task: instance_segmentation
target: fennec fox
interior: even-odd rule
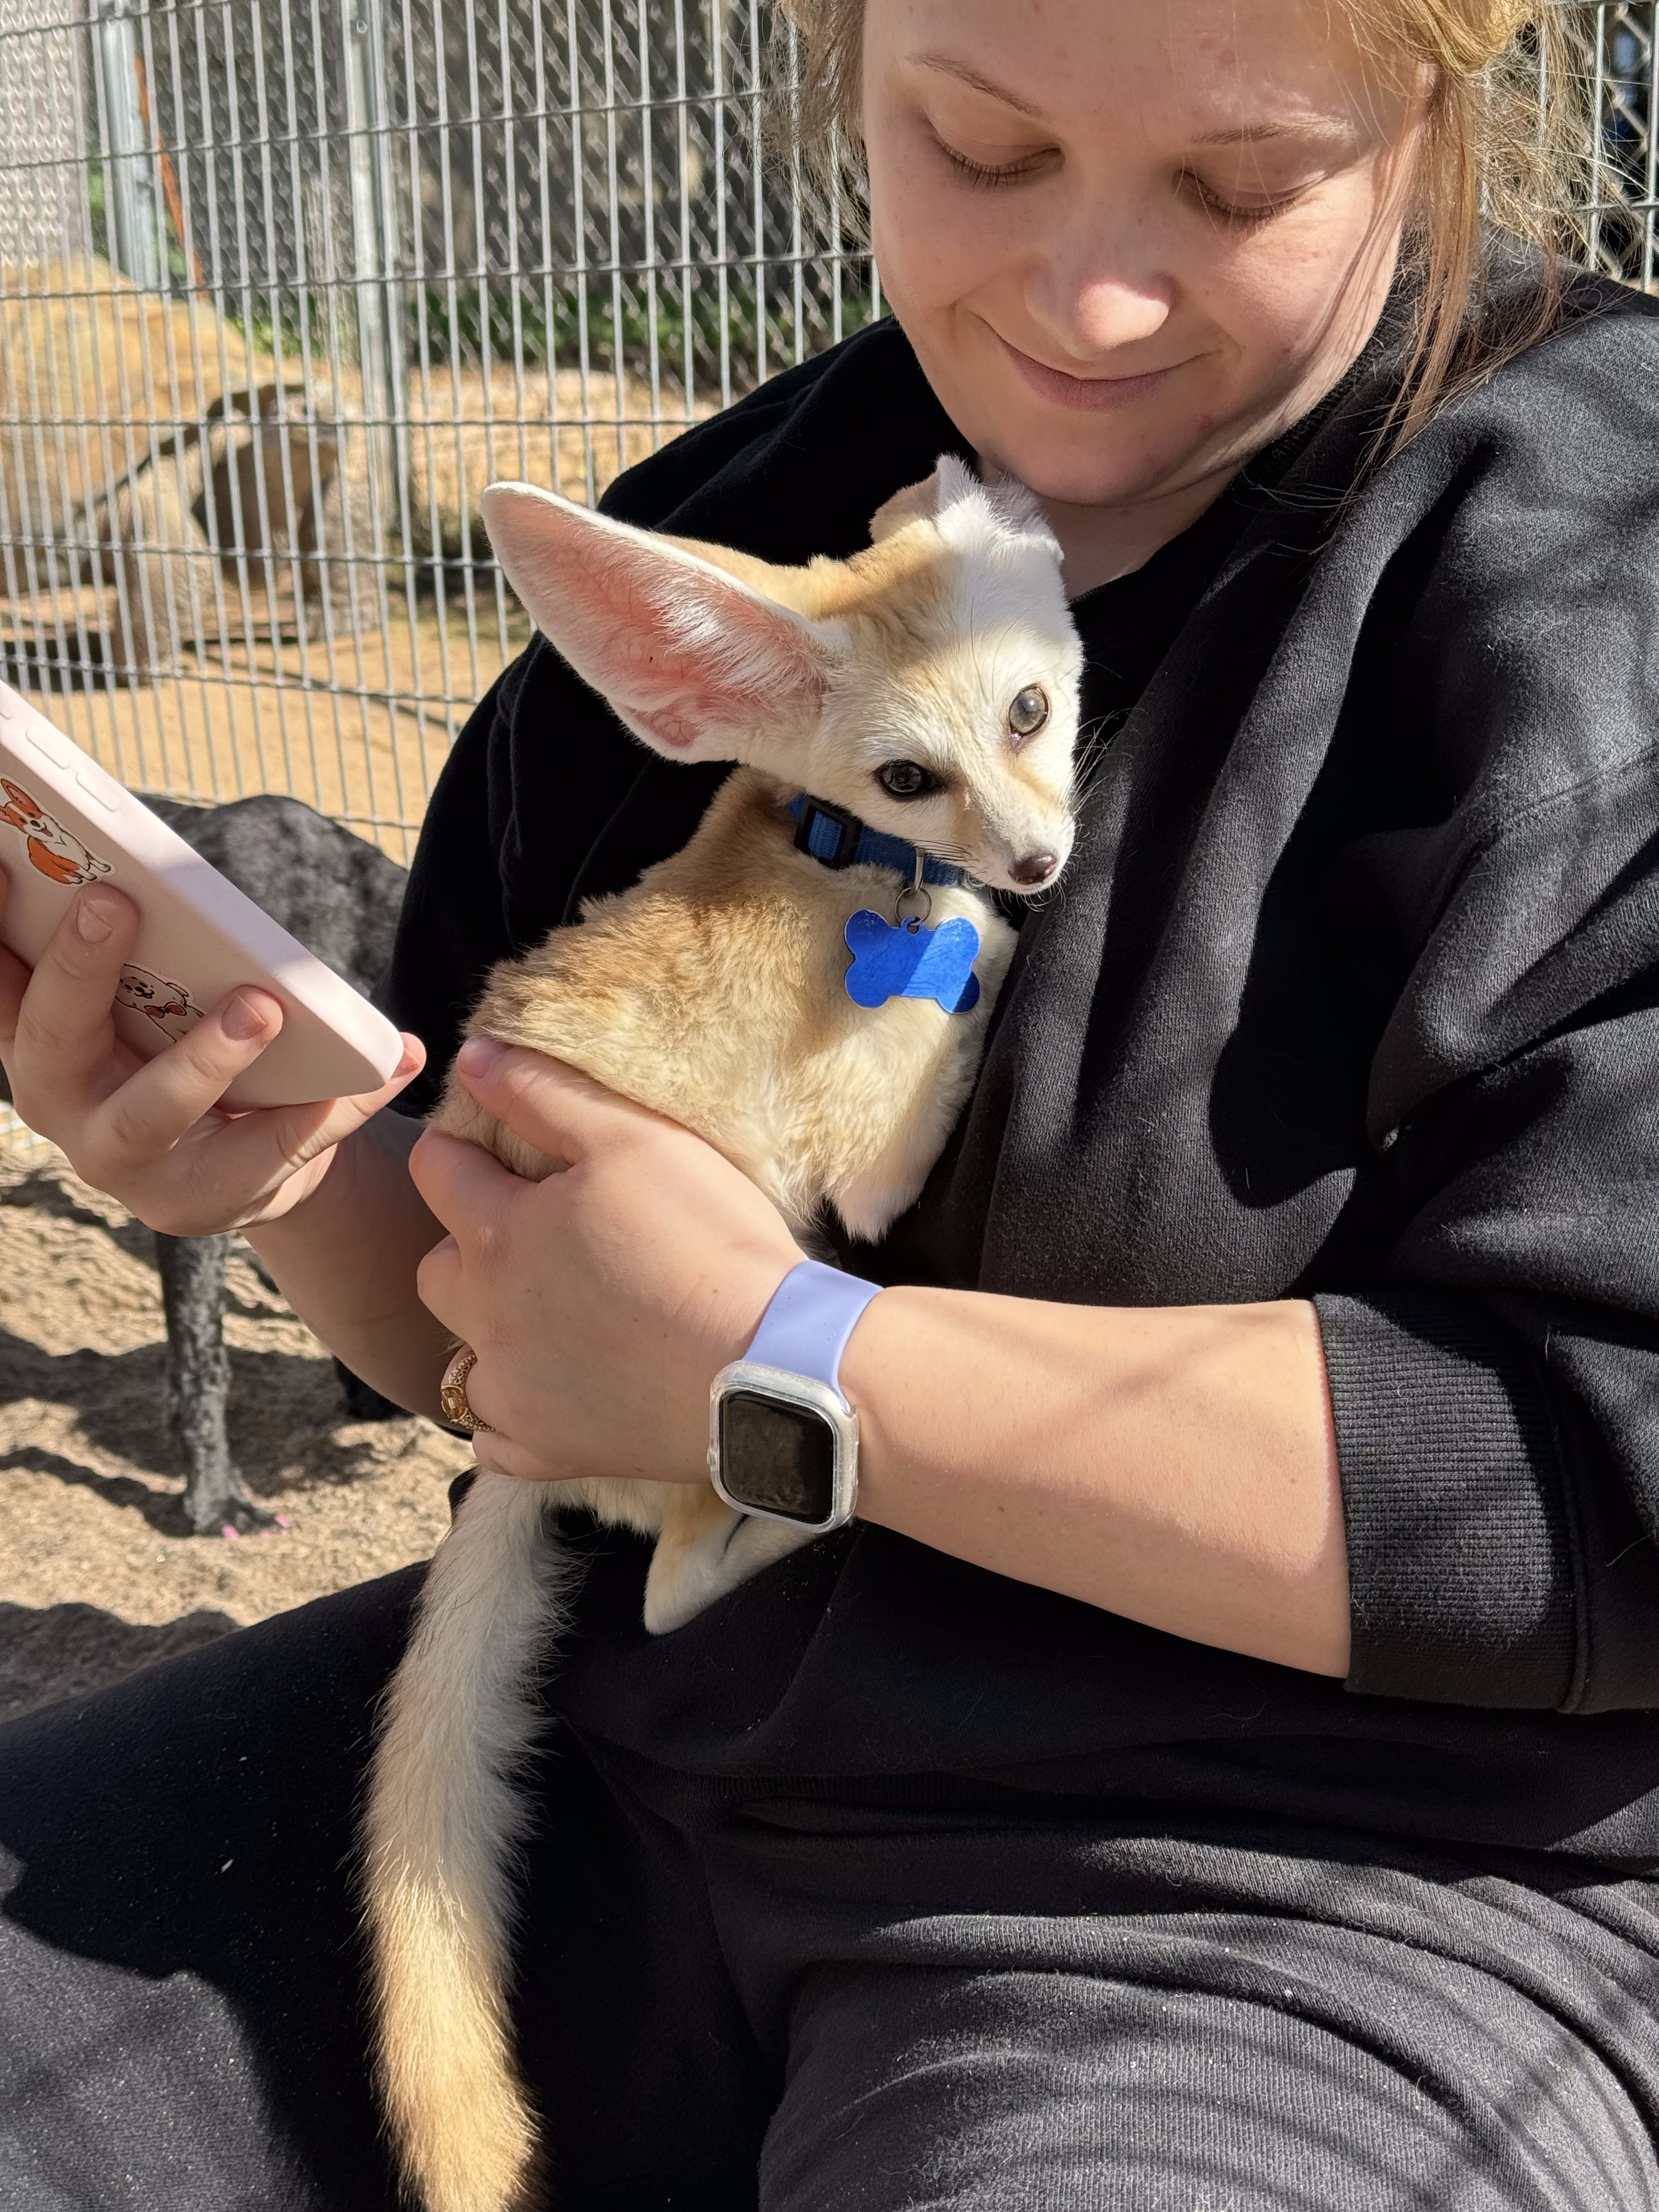
[[[702,1134],[765,1191],[805,1242],[830,1206],[852,1232],[874,1239],[915,1199],[967,1097],[1015,936],[981,885],[1028,893],[1054,881],[1069,854],[1081,655],[1061,586],[1058,546],[1022,487],[987,488],[951,458],[879,512],[863,553],[793,568],[638,531],[520,484],[492,486],[483,501],[492,548],[537,624],[642,743],[672,761],[738,763],[685,848],[490,977],[470,1030],[548,1053]],[[563,1584],[550,1509],[570,1504],[657,1539],[643,1597],[647,1628],[667,1632],[807,1538],[779,1522],[734,1514],[708,1485],[608,1481],[548,1486],[485,1473],[476,1480],[429,1571],[410,1647],[389,1690],[365,1823],[365,1875],[382,2092],[405,2175],[428,2212],[502,2212],[538,2201],[537,2123],[514,2066],[507,2006],[509,1867],[526,1817],[514,1785],[536,1730],[535,1667],[560,1626]],[[914,996],[854,1002],[847,933],[921,915],[971,922],[981,948],[957,1004]],[[520,1174],[537,1179],[558,1168],[491,1118],[452,1079],[432,1126],[487,1147]],[[861,823],[942,863],[921,894],[887,848],[884,861],[823,866],[823,823],[832,842]]]

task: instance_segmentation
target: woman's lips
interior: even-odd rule
[[[1157,390],[1183,363],[1134,375],[1079,377],[1054,368],[1027,354],[998,334],[1000,344],[1029,385],[1041,396],[1059,405],[1078,411],[1103,411],[1129,404]]]

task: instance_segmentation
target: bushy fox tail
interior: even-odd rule
[[[366,1916],[371,1944],[378,2066],[386,2110],[404,2174],[425,2212],[523,2212],[532,2203],[538,2164],[537,2120],[514,2058],[508,2010],[511,1867],[528,1826],[529,1810],[515,1786],[538,1723],[532,1694],[538,1658],[562,1628],[568,1571],[557,1540],[543,1525],[553,1486],[481,1472],[431,1565],[409,1648],[388,1689],[363,1827]]]

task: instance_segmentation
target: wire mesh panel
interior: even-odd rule
[[[1655,7],[1650,3],[1605,5],[1569,9],[1579,65],[1584,72],[1599,125],[1589,150],[1584,240],[1594,266],[1652,290],[1659,288],[1659,262],[1656,258],[1656,160],[1659,149],[1653,125]]]
[[[878,279],[835,206],[811,222],[790,161],[764,149],[758,128],[769,0],[0,0],[0,652],[6,672],[131,786],[209,800],[259,788],[290,791],[381,838],[401,857],[458,724],[526,633],[478,528],[478,494],[492,476],[520,475],[591,501],[624,465],[880,310]],[[1600,266],[1651,289],[1656,283],[1652,0],[1563,9],[1597,118],[1587,162],[1586,251]]]
[[[458,724],[528,631],[492,565],[477,515],[479,492],[494,476],[521,476],[592,501],[623,466],[878,311],[874,274],[832,210],[814,232],[789,163],[767,151],[757,124],[770,9],[738,0],[174,0],[174,4],[0,0],[0,645],[8,673],[132,786],[209,800],[270,788],[304,797],[403,851]]]

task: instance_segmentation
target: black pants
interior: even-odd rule
[[[1412,1859],[1336,1838],[1164,1828],[1148,1814],[1069,1820],[948,1810],[721,1809],[678,1825],[649,1808],[650,1790],[556,1730],[544,1766],[545,1817],[532,1866],[520,2001],[527,2061],[545,2106],[566,2212],[1659,2212],[1659,1923],[1652,1887],[1553,1859]],[[353,1815],[374,1698],[400,1644],[415,1578],[404,1575],[331,1599],[0,1732],[0,1860],[9,1895],[0,1932],[0,2204],[6,2211],[374,2212],[393,2203],[366,2081],[349,1865]]]

